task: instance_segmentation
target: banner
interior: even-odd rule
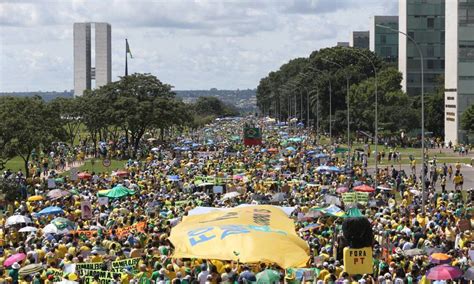
[[[284,268],[305,266],[309,258],[309,248],[307,243],[296,235],[294,223],[284,211],[276,207],[268,205],[258,205],[254,206],[237,207],[225,210],[214,210],[206,214],[187,216],[176,226],[172,230],[169,238],[175,248],[173,258],[198,258],[224,260],[238,260],[243,263],[273,262]]]
[[[252,127],[245,127],[244,130],[244,145],[248,146],[257,145],[261,145],[262,143],[262,137],[260,128]]]
[[[139,232],[143,233],[145,232],[146,222],[140,222],[133,225],[121,228],[116,229],[115,231],[116,235],[120,238],[128,236],[130,232],[134,231],[135,232]],[[70,231],[70,233],[76,234],[79,236],[84,236],[88,238],[96,237],[98,235],[98,231],[96,230],[77,230],[75,231]],[[103,229],[102,234],[112,234],[112,230],[104,230]]]
[[[127,267],[132,267],[131,273],[135,275],[138,271],[137,268],[140,258],[130,258],[128,259],[113,261],[111,264],[110,271],[106,271],[102,270],[103,263],[80,263],[76,264],[76,272],[83,280],[84,278],[84,283],[92,283],[94,279],[94,276],[99,275],[99,283],[109,283],[114,280],[114,276],[121,274],[123,270]]]
[[[121,272],[127,267],[131,267],[132,269],[132,273],[134,274],[138,272],[136,268],[140,260],[140,258],[128,258],[130,259],[126,259],[112,262],[111,267],[113,272]]]

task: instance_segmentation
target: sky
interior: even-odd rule
[[[73,22],[109,22],[112,27],[112,80],[116,80],[124,74],[125,37],[128,39],[133,58],[129,60],[129,72],[150,73],[179,90],[190,89],[255,89],[260,79],[295,57],[307,57],[312,51],[333,46],[339,41],[349,41],[353,30],[369,30],[369,26],[374,15],[398,15],[398,0],[275,0],[155,0],[0,0],[0,92],[25,91],[60,91],[73,89]]]

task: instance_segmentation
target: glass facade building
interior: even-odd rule
[[[446,16],[446,62],[445,85],[445,140],[448,144],[449,140],[454,144],[472,142],[473,139],[469,139],[468,134],[461,128],[460,121],[463,113],[470,105],[474,104],[474,0],[450,0],[446,2]]]
[[[398,23],[398,16],[374,16],[373,21],[371,25],[370,36],[370,50],[376,53],[379,57],[383,58],[387,62],[392,63],[396,66],[398,66],[398,49],[399,37],[398,32],[389,30],[375,25],[380,25],[387,26],[395,30],[399,30]]]
[[[434,92],[438,86],[438,77],[444,75],[445,63],[445,0],[399,0],[399,29],[404,32],[417,41],[423,54],[424,60],[424,78],[425,94]],[[421,78],[420,57],[415,45],[403,35],[399,34],[399,69],[403,74],[402,88],[410,95],[421,95]],[[454,2],[458,0],[448,0],[447,2]]]
[[[353,31],[352,36],[352,46],[358,48],[362,48],[369,49],[369,31]]]

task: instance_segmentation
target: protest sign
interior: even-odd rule
[[[373,263],[372,248],[368,247],[356,249],[346,247],[343,251],[344,271],[351,275],[360,274],[373,274]]]
[[[81,218],[84,220],[90,220],[92,217],[92,206],[91,201],[85,200],[81,202]]]

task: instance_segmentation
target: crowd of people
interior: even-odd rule
[[[472,233],[471,198],[459,183],[463,173],[462,165],[428,164],[424,167],[428,179],[421,181],[421,167],[413,163],[409,173],[397,167],[401,154],[397,149],[386,149],[388,156],[375,175],[369,168],[372,164],[370,147],[351,152],[352,159],[347,159],[348,154],[339,144],[316,145],[316,135],[302,127],[290,127],[260,120],[255,122],[264,132],[263,145],[246,147],[241,138],[243,121],[236,119],[215,122],[200,130],[177,137],[175,143],[166,147],[144,142],[143,159],[124,161],[124,167],[110,172],[77,172],[73,169],[62,176],[51,170],[48,158],[42,159],[35,153],[33,161],[43,161],[39,184],[28,184],[21,173],[6,171],[3,178],[16,180],[26,186],[19,200],[5,206],[5,211],[0,220],[0,283],[7,283],[246,283],[430,283],[427,274],[436,264],[447,263],[464,273],[457,280],[470,280]],[[190,210],[199,206],[231,208],[242,204],[269,204],[295,208],[291,213],[298,235],[308,243],[311,257],[305,268],[281,268],[272,263],[243,263],[233,260],[201,259],[197,258],[181,259],[172,257],[174,248],[168,238],[171,231]],[[342,257],[344,242],[341,231],[342,217],[332,214],[322,214],[314,209],[335,206],[343,211],[355,207],[370,221],[374,234],[373,255],[374,265],[373,274],[351,275],[345,272]],[[368,185],[368,201],[357,204],[344,204],[342,195],[363,184]],[[79,148],[70,152],[59,143],[49,157],[88,156]],[[433,253],[445,254],[446,258],[439,260],[432,257]],[[453,191],[447,183],[452,177],[457,186]],[[276,278],[268,280],[269,271],[275,272]],[[106,153],[111,145],[104,144],[102,151]],[[421,182],[425,182],[426,190],[423,197]],[[118,195],[104,198],[110,191]]]

